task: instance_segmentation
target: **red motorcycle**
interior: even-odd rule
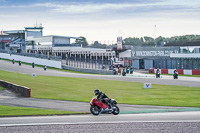
[[[97,100],[96,97],[97,96],[93,96],[92,100],[90,102],[90,106],[91,104],[90,110],[93,115],[99,115],[101,113],[108,113],[112,114],[111,113],[115,115],[118,115],[120,112],[119,108],[118,108],[116,100],[112,99],[106,99],[106,102],[108,103],[104,103],[102,102]]]

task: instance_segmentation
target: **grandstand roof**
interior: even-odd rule
[[[30,29],[43,29],[45,27],[25,27],[24,26],[25,30]]]
[[[10,30],[8,31],[3,31],[3,33],[8,34],[12,34],[25,33],[25,30]]]
[[[44,37],[59,37],[64,38],[77,39],[83,39],[79,37],[75,37],[65,36],[51,35],[46,35],[48,36],[41,36]]]

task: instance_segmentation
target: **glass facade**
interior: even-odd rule
[[[157,59],[153,60],[154,68],[170,69],[196,69],[194,70],[200,69],[200,59],[196,58],[197,59],[193,58],[195,59]]]
[[[200,53],[200,46],[194,46],[196,47],[192,46],[190,47],[180,47],[180,53]]]

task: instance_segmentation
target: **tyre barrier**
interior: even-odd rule
[[[0,80],[0,86],[4,88],[12,91],[20,95],[21,96],[29,98],[31,97],[31,89],[27,87],[23,86],[20,86],[16,84],[11,83],[6,81]]]

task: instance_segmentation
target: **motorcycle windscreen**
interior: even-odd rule
[[[96,105],[104,109],[108,108],[108,106],[102,102],[100,101],[96,101]]]

